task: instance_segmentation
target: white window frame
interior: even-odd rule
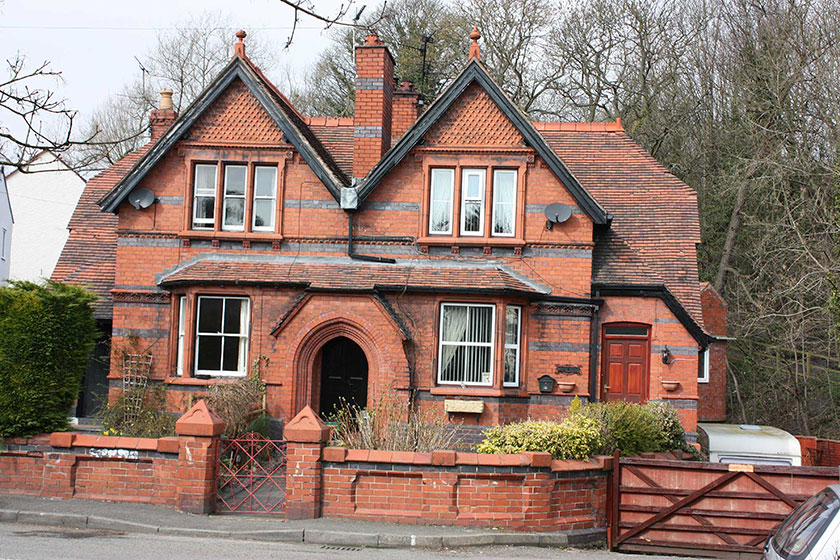
[[[710,351],[711,347],[708,347],[700,352],[701,359],[703,363],[703,367],[700,369],[697,381],[700,383],[708,383],[710,380]]]
[[[429,208],[429,234],[440,235],[451,235],[453,230],[454,214],[454,198],[455,176],[455,169],[449,168],[433,168],[430,172],[430,185]],[[435,175],[446,171],[450,178],[449,187],[449,227],[445,230],[433,230],[433,209],[436,202],[435,197]],[[448,202],[445,200],[436,201],[442,203]]]
[[[176,366],[176,376],[183,376],[184,370],[185,345],[186,327],[186,318],[187,296],[180,296],[179,301],[178,335],[177,345]]]
[[[193,202],[193,208],[191,229],[196,230],[211,230],[215,229],[215,218],[217,210],[218,164],[212,164],[200,163],[194,165]],[[199,192],[197,184],[198,180],[198,167],[213,167],[213,179],[214,177],[212,192],[208,190]],[[214,210],[213,215],[209,218],[197,218],[197,212],[199,207],[198,202],[199,197],[204,198],[208,198],[212,197],[214,201]]]
[[[505,305],[505,327],[504,332],[506,338],[507,328],[507,309],[517,309],[517,342],[514,344],[509,344],[505,337],[504,344],[504,350],[516,350],[515,368],[514,381],[509,382],[504,380],[505,373],[504,368],[506,363],[503,355],[503,369],[502,374],[503,386],[508,387],[519,387],[520,378],[521,346],[522,316],[522,307],[517,305]]]
[[[460,226],[460,234],[463,236],[471,236],[482,237],[484,234],[486,181],[487,169],[475,168],[462,168],[461,189]],[[480,205],[479,220],[479,230],[476,232],[465,231],[465,224],[466,215],[465,208],[467,202],[474,203],[477,201]],[[478,198],[467,198],[467,190],[468,176],[475,175],[479,177],[480,183],[480,193]]]
[[[252,213],[252,223],[251,225],[252,231],[269,232],[275,232],[276,201],[277,193],[278,171],[277,166],[271,165],[258,165],[254,167],[253,178],[253,198],[251,211]],[[274,177],[271,196],[257,195],[257,178],[260,169],[268,169],[274,171]],[[270,225],[266,226],[256,226],[257,212],[256,214],[257,201],[261,200],[269,200],[272,202],[271,206],[272,210],[270,214]],[[246,181],[246,194],[247,192],[247,179]]]
[[[496,320],[496,306],[492,304],[468,303],[442,303],[440,307],[439,326],[437,381],[439,385],[493,386],[494,378],[495,356]],[[489,361],[490,367],[489,378],[489,382],[446,381],[442,380],[443,366],[442,360],[443,354],[443,347],[446,345],[459,346],[490,347],[490,357]],[[445,342],[443,337],[444,315],[445,309],[449,307],[482,307],[491,309],[491,339],[489,343],[471,342]]]
[[[6,248],[7,232],[7,228],[2,228],[2,235],[0,241],[0,260],[6,261]]]
[[[196,307],[195,320],[195,376],[224,377],[244,377],[247,373],[249,341],[249,333],[250,301],[248,297],[226,296],[199,296]],[[238,369],[234,371],[222,370],[198,370],[199,356],[198,358],[200,336],[230,337],[238,336],[240,349]],[[199,329],[202,301],[211,299],[223,299],[222,312],[222,330],[224,326],[224,319],[227,300],[240,300],[244,302],[241,309],[240,331],[238,335],[231,333],[201,333]],[[221,355],[221,368],[224,363],[224,341],[223,339]]]
[[[248,165],[244,164],[229,164],[224,166],[224,178],[222,192],[223,202],[221,212],[221,225],[223,231],[244,232],[247,212],[247,198],[249,179]],[[228,175],[228,171],[235,168],[245,168],[245,179],[243,192],[241,195],[237,194],[230,195],[227,193]],[[226,210],[228,205],[228,201],[234,199],[242,200],[243,217],[241,226],[237,225],[230,226],[225,223]]]
[[[516,212],[518,188],[518,171],[513,169],[495,169],[493,172],[493,192],[492,221],[490,235],[494,237],[514,237],[516,230]],[[513,174],[513,200],[509,203],[501,203],[497,201],[497,177],[501,174]],[[511,205],[511,211],[512,221],[510,233],[496,233],[497,205],[502,204]]]

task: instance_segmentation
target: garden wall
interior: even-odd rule
[[[223,423],[201,401],[175,424],[177,437],[155,439],[112,437],[66,432],[47,434],[30,438],[7,438],[0,454],[0,490],[9,493],[65,498],[108,499],[112,501],[137,502],[168,506],[192,513],[210,513],[215,505],[217,448]]]
[[[806,436],[797,436],[801,446],[803,466],[836,466],[840,465],[840,441],[823,439]]]
[[[287,517],[294,518],[323,516],[406,523],[499,527],[531,531],[579,531],[603,538],[606,534],[607,490],[612,458],[597,458],[590,461],[553,461],[549,453],[483,454],[442,451],[421,453],[358,450],[324,446],[330,431],[308,407],[289,423],[285,432],[288,448],[287,483]]]

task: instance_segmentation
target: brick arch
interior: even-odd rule
[[[294,409],[298,410],[310,404],[314,377],[320,374],[315,371],[318,353],[328,341],[341,337],[345,337],[356,343],[364,352],[368,362],[368,383],[370,387],[372,373],[381,371],[385,362],[376,341],[376,336],[371,334],[362,324],[344,316],[338,316],[328,319],[320,318],[319,322],[301,330],[302,335],[299,341],[295,346],[296,350],[293,362],[295,369]]]

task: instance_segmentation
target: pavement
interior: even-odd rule
[[[533,533],[463,527],[417,525],[325,518],[310,520],[286,520],[279,516],[234,514],[205,516],[183,513],[170,508],[145,504],[0,494],[0,522],[95,530],[117,531],[124,533],[154,534],[182,537],[314,544],[332,546],[383,548],[416,548],[449,549],[462,547],[495,546],[562,547],[603,542],[606,534],[602,531],[580,530],[561,533]]]

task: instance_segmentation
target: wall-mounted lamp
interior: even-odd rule
[[[672,359],[672,356],[671,352],[667,346],[662,349],[661,354],[661,359],[663,364],[667,364],[671,363]]]

